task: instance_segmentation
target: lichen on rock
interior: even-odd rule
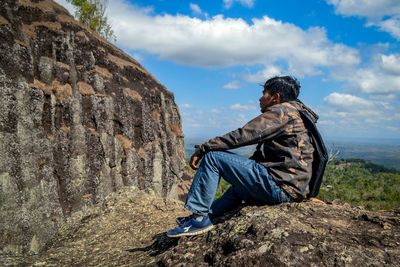
[[[93,206],[88,206],[72,215],[67,222],[63,223],[59,231],[40,254],[22,258],[8,258],[5,265],[54,266],[361,266],[397,266],[400,261],[400,211],[386,211],[372,212],[346,205],[328,204],[314,201],[267,206],[246,206],[214,221],[216,228],[207,234],[192,237],[168,238],[164,231],[176,226],[175,217],[188,215],[180,201],[151,196],[133,187],[126,187],[116,192],[112,193],[99,203]]]
[[[0,251],[20,255],[37,253],[71,214],[89,205],[93,205],[103,200],[106,196],[124,186],[136,186],[140,189],[154,192],[163,198],[174,194],[173,189],[176,182],[182,175],[185,165],[183,153],[183,137],[179,132],[181,125],[180,116],[172,94],[135,60],[73,19],[63,7],[50,0],[5,0],[1,2],[0,17],[0,200]],[[160,114],[159,118],[154,118],[153,114]]]
[[[182,238],[173,246],[157,257],[157,266],[178,266],[183,263],[187,266],[396,266],[400,260],[400,213],[396,211],[371,212],[358,208],[353,208],[348,205],[330,205],[320,202],[310,202],[283,204],[275,206],[251,207],[245,207],[237,212],[219,220],[216,229],[206,235],[190,238]]]

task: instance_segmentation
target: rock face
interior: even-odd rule
[[[103,202],[73,215],[61,228],[58,234],[41,254],[22,258],[0,256],[0,261],[6,266],[12,265],[23,266],[361,266],[397,266],[400,261],[400,211],[390,211],[372,212],[346,205],[311,202],[284,204],[275,206],[253,207],[246,207],[217,221],[215,229],[204,235],[177,239],[167,238],[165,231],[176,226],[175,218],[186,214],[180,201],[150,196],[132,188],[124,188],[119,192],[110,194]]]
[[[400,261],[400,211],[369,212],[358,208],[352,208],[347,205],[328,205],[322,202],[306,202],[299,204],[295,203],[269,207],[246,207],[232,217],[218,225],[216,230],[207,235],[192,239],[182,238],[176,244],[170,243],[171,248],[157,258],[157,266],[177,266],[184,261],[186,266],[397,266]]]
[[[0,19],[0,249],[3,253],[26,254],[38,252],[56,231],[61,222],[74,212],[85,208],[102,200],[110,193],[124,186],[132,185],[164,197],[173,195],[176,180],[181,177],[185,164],[180,116],[172,94],[153,77],[136,61],[74,20],[64,8],[51,1],[1,0]]]

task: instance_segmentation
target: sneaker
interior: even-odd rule
[[[189,221],[192,217],[192,215],[184,217],[177,217],[176,220],[177,224],[180,226],[184,224],[185,222]]]
[[[203,217],[202,221],[198,221],[194,218],[192,217],[188,219],[182,224],[176,228],[167,231],[167,237],[171,237],[192,236],[202,234],[207,232],[213,229],[214,227],[209,217],[207,216]]]

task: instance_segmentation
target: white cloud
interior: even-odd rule
[[[240,104],[238,103],[233,105],[229,108],[232,110],[247,111],[253,110],[256,110],[258,106],[254,103],[244,104]]]
[[[390,54],[392,55],[381,55],[381,65],[382,69],[394,75],[400,75],[400,55]]]
[[[190,9],[193,13],[194,14],[200,16],[205,16],[203,17],[208,18],[208,13],[204,12],[200,7],[198,4],[190,3]]]
[[[388,19],[380,21],[374,24],[375,23],[371,23],[372,27],[373,25],[378,26],[381,31],[387,32],[392,35],[392,36],[398,40],[400,40],[400,16],[398,15],[399,16],[392,17]]]
[[[236,81],[232,81],[228,83],[223,86],[224,89],[232,90],[239,89],[241,86],[240,82],[235,80]]]
[[[358,136],[367,136],[365,135],[380,137],[388,132],[382,132],[382,129],[388,129],[391,127],[398,127],[400,118],[396,108],[396,98],[389,97],[385,97],[385,95],[373,95],[367,99],[356,95],[334,92],[324,98],[324,105],[317,111],[320,116],[320,125],[324,132],[328,133],[332,136]]]
[[[335,92],[324,98],[324,101],[328,104],[337,108],[344,109],[360,109],[371,108],[373,107],[373,103],[367,100],[353,95],[347,94],[342,94]]]
[[[342,135],[348,133],[352,133],[353,136],[357,132],[364,132],[364,136],[366,131],[376,131],[377,127],[381,127],[385,122],[381,119],[385,117],[385,115],[381,110],[368,109],[357,109],[345,111],[335,110],[329,110],[329,109],[319,113],[320,117],[321,124],[317,123],[320,125],[333,136]]]
[[[378,95],[371,95],[370,94],[369,99],[376,101],[392,101],[396,99],[397,98],[396,94],[380,94]]]
[[[390,34],[396,39],[400,40],[400,0],[357,0],[359,1],[351,0],[325,0],[330,4],[334,6],[336,13],[341,15],[348,16],[355,16],[364,17],[368,20],[367,26],[376,26],[382,31],[388,32]]]
[[[234,1],[232,0],[223,0],[224,6],[224,7],[228,9],[232,7],[230,6],[232,6]]]
[[[200,7],[199,6],[199,5],[192,3],[190,3],[190,7],[191,11],[195,13],[196,14],[202,14],[202,11]]]
[[[251,74],[245,75],[244,79],[249,82],[258,83],[264,83],[268,78],[272,78],[272,77],[281,75],[283,73],[281,69],[279,67],[273,66],[266,66],[264,69],[254,74]]]
[[[400,77],[393,76],[380,72],[376,72],[372,69],[360,69],[355,72],[353,79],[350,76],[350,83],[354,89],[359,90],[366,93],[391,93],[400,91]]]
[[[397,0],[327,0],[327,2],[335,7],[335,12],[338,14],[350,16],[361,16],[371,18],[378,18],[391,15],[400,14],[400,2]]]
[[[222,110],[224,109],[216,108],[212,108],[210,111],[211,113],[218,114],[224,111]]]
[[[373,60],[368,66],[356,69],[347,69],[345,68],[337,71],[333,76],[335,80],[347,82],[346,87],[353,90],[371,94],[391,94],[400,92],[400,68],[398,64],[400,61],[400,56],[395,54],[386,55],[382,54],[377,55],[372,55]]]
[[[179,106],[182,108],[188,109],[191,108],[191,105],[186,103],[184,103]]]
[[[224,134],[237,128],[242,126],[252,118],[253,118],[259,114],[259,110],[254,110],[250,108],[238,109],[234,109],[223,107],[218,106],[217,108],[210,108],[206,110],[199,110],[194,107],[190,112],[186,111],[181,113],[183,120],[184,133],[190,132],[191,135],[207,137],[210,138],[215,136]],[[242,106],[251,105],[247,104],[245,105],[239,105]]]
[[[319,67],[342,66],[357,64],[359,60],[358,51],[352,48],[341,44],[333,43],[329,41],[323,28],[315,27],[304,30],[292,24],[275,20],[266,16],[262,18],[254,19],[249,23],[239,18],[224,18],[221,14],[207,19],[195,18],[183,15],[154,15],[147,11],[140,9],[121,0],[117,0],[109,3],[108,16],[118,40],[124,47],[140,51],[145,51],[175,62],[197,66],[218,67],[259,64],[264,65],[280,61],[287,62],[289,71],[294,70],[300,72],[315,73]]]
[[[397,127],[389,126],[385,128],[391,131],[396,133],[400,133],[400,127]]]
[[[234,3],[237,3],[242,5],[248,8],[252,8],[254,5],[255,0],[223,0],[224,7],[227,9],[231,8]]]

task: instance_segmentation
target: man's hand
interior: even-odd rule
[[[203,155],[202,154],[200,151],[201,150],[196,149],[196,150],[192,156],[191,155],[189,166],[190,164],[190,166],[193,170],[197,170],[197,166]]]

